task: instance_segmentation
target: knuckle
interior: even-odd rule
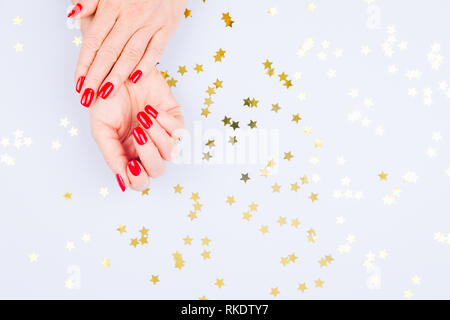
[[[142,55],[142,51],[135,47],[128,47],[130,48],[126,48],[123,54],[125,58],[134,61],[136,61],[140,59]]]
[[[88,50],[91,51],[98,51],[100,47],[102,42],[100,38],[98,36],[94,35],[90,34],[92,35],[87,35],[84,39],[82,43],[82,49]]]
[[[99,56],[103,59],[114,62],[117,60],[118,56],[117,52],[113,46],[109,45],[102,45],[98,52],[98,56]]]
[[[154,45],[150,45],[149,51],[150,57],[152,57],[153,61],[154,59],[156,64],[157,61],[156,60],[162,55],[163,51],[160,47],[161,46]]]

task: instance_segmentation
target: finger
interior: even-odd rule
[[[148,74],[151,69],[154,68],[159,61],[168,42],[172,33],[168,28],[163,28],[156,32],[151,39],[148,45],[144,55],[142,59],[136,67],[134,71],[129,78],[134,84],[140,79],[142,75]]]
[[[107,6],[104,4],[113,3],[117,1],[102,1],[99,6],[97,12],[89,26],[88,32],[85,35],[83,41],[75,73],[75,80],[77,83],[76,89],[79,94],[82,90],[84,78],[80,77],[85,77],[96,55],[104,40],[114,25],[117,17],[118,5],[111,5]]]
[[[91,126],[91,133],[99,148],[106,162],[115,175],[118,183],[121,190],[124,191],[130,183],[128,179],[127,170],[127,166],[128,160],[125,154],[125,151],[117,133],[113,128],[97,123]]]
[[[77,0],[79,1],[72,0],[72,3],[75,5],[69,10],[67,18],[78,19],[80,19],[88,16],[94,13],[96,10],[99,0]]]
[[[136,160],[130,160],[132,161],[128,162],[127,169],[128,178],[129,178],[131,185],[130,187],[134,190],[138,191],[142,191],[143,190],[148,186],[149,182],[149,178],[147,174],[140,163]]]
[[[145,108],[146,113],[156,120],[160,125],[171,137],[175,138],[179,138],[183,135],[184,129],[184,119],[182,115],[179,107],[174,107],[166,111],[157,106],[153,107],[148,104]]]
[[[111,93],[110,88],[114,88],[115,92],[126,80],[131,72],[136,66],[142,58],[143,55],[154,31],[155,28],[149,27],[138,30],[132,37],[125,46],[119,58],[113,67],[111,71],[104,81],[104,83],[99,91],[99,96],[105,100]]]
[[[140,127],[136,127],[133,131],[134,143],[141,162],[145,169],[149,177],[155,178],[160,176],[164,173],[165,169],[165,164],[158,150],[146,132]]]
[[[158,149],[161,156],[164,160],[170,161],[176,157],[176,144],[174,139],[170,137],[166,131],[162,128],[158,121],[152,121],[149,115],[145,112],[138,112],[137,117],[138,121],[147,132],[153,142]]]
[[[89,69],[84,82],[85,92],[82,97],[81,100],[82,105],[89,107],[91,103],[95,100],[95,97],[91,98],[90,94],[97,91],[100,85],[108,74],[122,51],[128,40],[133,32],[132,29],[133,27],[124,23],[116,23],[112,30],[104,41],[97,53],[94,60]],[[110,82],[104,84],[103,95],[107,97],[106,93],[109,95],[114,89],[114,84]]]

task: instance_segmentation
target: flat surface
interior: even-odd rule
[[[449,298],[450,238],[450,120],[449,64],[449,1],[314,1],[314,6],[302,1],[190,1],[191,16],[183,20],[159,66],[178,82],[172,90],[183,108],[192,142],[191,161],[169,165],[166,175],[152,182],[147,196],[129,190],[122,195],[90,135],[88,114],[74,90],[73,74],[79,50],[80,30],[66,19],[69,1],[0,1],[0,68],[1,72],[0,127],[0,298],[55,298],[64,299],[123,298],[151,299],[174,298],[194,299],[255,298],[303,299],[322,298],[393,299]],[[260,152],[254,161],[224,161],[234,151],[249,151],[257,142],[245,143],[250,120],[257,122]],[[224,86],[216,90],[207,117],[201,115],[208,89],[219,78]],[[142,226],[149,229],[148,244],[130,247],[131,239],[140,237]],[[221,122],[225,115],[240,123],[236,131]],[[196,201],[203,205],[193,221],[188,217]],[[234,23],[228,28],[221,15],[228,12]],[[226,55],[219,63],[213,57],[220,48]],[[243,105],[246,98],[258,100],[254,108]],[[277,163],[264,178],[269,159]],[[294,86],[284,87],[283,71]],[[201,159],[206,151],[214,157],[208,162]],[[195,73],[195,64],[203,65],[204,72]],[[275,75],[263,65],[268,58]],[[186,66],[187,74],[177,73],[179,66]],[[233,147],[228,140],[235,135],[238,141]],[[204,145],[214,138],[216,148]],[[240,176],[247,173],[250,178],[245,184]],[[116,230],[120,225],[126,226],[126,234]],[[225,201],[232,195],[236,202],[230,205]],[[187,236],[193,239],[191,245],[184,244]],[[302,119],[296,123],[291,120],[298,114]],[[177,185],[183,187],[180,194],[174,192]],[[282,108],[272,112],[274,103]]]

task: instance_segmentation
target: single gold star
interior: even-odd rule
[[[327,266],[327,260],[325,258],[321,258],[318,262],[321,268],[322,267]]]
[[[184,15],[187,20],[188,17],[192,17],[191,12],[192,14],[192,10],[190,10],[186,8],[184,12]]]
[[[120,234],[126,233],[127,232],[126,227],[127,226],[121,225],[116,229],[116,230],[120,232]]]
[[[212,157],[209,151],[205,153],[203,153],[202,161],[203,160],[209,161]]]
[[[286,221],[286,217],[281,217],[281,215],[277,221],[278,224],[279,222],[280,226],[282,226],[287,223]]]
[[[248,174],[249,173],[244,174],[241,174],[241,179],[239,179],[245,183],[247,183],[248,180],[250,180],[250,178]]]
[[[310,193],[312,194],[309,196],[309,200],[310,198],[312,202],[320,200],[318,198],[318,194],[314,193]]]
[[[312,128],[308,126],[303,129],[305,130],[303,130],[306,135],[308,135],[312,134]]]
[[[284,86],[288,89],[293,86],[292,81],[293,80],[286,80],[283,85]]]
[[[315,139],[314,142],[314,146],[317,148],[322,147],[322,141],[319,139]]]
[[[140,232],[142,236],[148,236],[148,233],[149,229],[147,229],[144,227],[143,226],[141,230],[138,231]]]
[[[202,256],[204,260],[209,259],[210,259],[210,256],[211,252],[206,250],[205,249],[201,255]]]
[[[252,216],[249,211],[241,213],[243,214],[243,219],[249,221],[250,221],[250,220]]]
[[[307,10],[313,12],[315,11],[316,7],[316,5],[312,2],[311,2],[307,4]]]
[[[249,205],[250,211],[254,211],[256,212],[258,208],[258,204],[257,204],[253,202]]]
[[[299,228],[297,227],[301,224],[299,220],[298,219],[297,217],[296,219],[292,219],[291,222],[291,226],[294,226],[295,228]]]
[[[105,267],[110,267],[110,259],[105,259],[107,258],[103,259],[101,263],[103,266],[103,267],[107,268]]]
[[[176,87],[176,85],[178,81],[179,80],[177,80],[172,77],[172,79],[171,77],[168,81],[167,79],[167,85],[168,83],[169,87]]]
[[[191,193],[191,197],[190,199],[197,202],[200,198],[198,191],[197,193]]]
[[[78,36],[75,36],[72,42],[74,45],[78,47],[79,46],[82,44],[82,37]]]
[[[289,152],[285,152],[284,155],[284,159],[288,160],[289,161],[294,157],[291,152],[290,150]]]
[[[209,243],[212,241],[207,237],[205,237],[201,239],[202,243],[202,245],[210,246],[209,245]]]
[[[202,108],[201,111],[201,116],[204,116],[206,119],[208,116],[211,112],[210,112],[208,107],[204,108]]]
[[[280,81],[285,81],[287,80],[287,76],[289,76],[283,72],[280,74],[279,73],[279,77]]]
[[[174,188],[174,193],[178,193],[181,194],[183,187],[178,184],[172,188]]]
[[[178,71],[176,71],[182,75],[183,76],[186,72],[187,74],[187,70],[186,66],[179,66]]]
[[[281,260],[280,262],[285,268],[286,266],[289,262],[289,258],[287,257],[281,257]]]
[[[71,200],[72,198],[72,193],[67,192],[62,196],[66,199],[64,200]]]
[[[161,71],[161,75],[165,78],[163,79],[168,79],[170,77],[168,73],[168,71]]]
[[[275,70],[273,68],[269,68],[268,70],[267,68],[266,74],[270,76],[268,77],[272,77],[275,73]]]
[[[298,124],[298,122],[302,120],[302,119],[299,114],[295,114],[293,115],[292,116],[292,122],[294,122]]]
[[[227,202],[230,206],[236,202],[234,196],[227,196],[226,204]]]
[[[281,108],[278,103],[276,104],[272,104],[272,109],[270,110],[276,112],[274,113],[278,113],[278,112]]]
[[[248,125],[251,129],[253,129],[257,128],[257,122],[252,120],[251,119]]]
[[[269,232],[269,229],[267,225],[262,225],[259,230],[259,231],[264,235]]]
[[[300,179],[302,183],[302,185],[310,183],[309,182],[309,180],[307,176],[305,174],[304,176],[300,178]]]
[[[134,238],[130,239],[130,246],[133,246],[135,249],[139,244],[139,242],[137,238],[132,239]]]
[[[280,290],[279,292],[278,288],[272,288],[271,291],[271,293],[269,293],[275,297],[280,294]]]
[[[188,217],[189,217],[191,221],[196,219],[197,217],[197,212],[195,211],[190,211],[189,215],[188,213]]]
[[[260,170],[260,175],[267,178],[270,172],[269,171],[267,168],[264,168]]]
[[[264,63],[263,61],[264,69],[270,69],[272,66],[272,62],[267,59],[266,60]]]
[[[141,236],[141,239],[140,237],[139,242],[143,245],[148,243],[148,236]]]
[[[160,283],[159,276],[157,275],[152,275],[152,279],[151,277],[150,282],[152,282],[155,286],[159,281]]]
[[[380,179],[380,181],[386,181],[388,178],[388,174],[383,171],[378,175]]]
[[[18,16],[14,18],[13,19],[13,25],[21,26],[23,21],[24,20],[20,17]]]
[[[272,190],[272,192],[275,192],[273,193],[278,192],[279,194],[281,186],[276,183],[275,184],[271,186]]]
[[[231,137],[230,135],[229,140],[228,142],[233,145],[238,142],[236,136]]]
[[[213,83],[216,88],[216,89],[221,88],[223,88],[223,81],[218,80],[220,79],[215,79],[217,80]]]
[[[294,184],[291,184],[291,191],[297,192],[298,191],[300,187],[296,181]]]
[[[295,254],[296,253],[291,253],[293,254],[288,255],[290,262],[291,262],[295,263],[298,258]]]
[[[257,107],[259,102],[259,100],[257,100],[254,98],[252,98],[251,103],[251,107]]]
[[[323,288],[324,281],[322,281],[319,277],[315,282],[315,287],[319,287]]]
[[[300,292],[301,290],[303,294],[307,289],[306,283],[300,283],[298,289]]]
[[[216,279],[216,281],[215,285],[219,287],[220,288],[225,285],[224,282],[224,280],[222,279]]]
[[[145,188],[147,189],[144,189],[141,193],[142,196],[146,195],[150,195],[149,194],[150,189],[149,188]]]
[[[201,211],[202,209],[203,204],[199,203],[200,202],[195,202],[193,205],[194,210],[197,211]]]
[[[185,245],[191,245],[193,240],[191,237],[187,236],[183,239]]]
[[[206,90],[206,94],[207,92],[209,96],[210,96],[214,94],[216,94],[214,87],[212,87],[208,86],[208,89]]]
[[[208,141],[205,145],[210,148],[215,147],[215,140],[208,140]]]
[[[195,65],[194,69],[197,73],[198,75],[199,73],[204,71],[203,69],[203,65],[196,64],[196,67]]]

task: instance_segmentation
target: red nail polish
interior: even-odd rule
[[[68,18],[72,18],[79,14],[81,11],[83,7],[82,6],[80,3],[77,3],[68,15]]]
[[[81,104],[86,107],[89,108],[93,100],[94,96],[94,90],[89,88],[87,88],[84,92],[82,97],[81,100]]]
[[[153,124],[153,123],[149,116],[144,112],[140,112],[137,114],[137,118],[138,120],[145,129],[149,129]]]
[[[129,79],[134,83],[134,84],[138,82],[138,81],[141,77],[143,74],[141,70],[137,70],[132,74],[131,74]]]
[[[158,114],[157,110],[152,107],[153,106],[148,105],[145,107],[145,111],[149,114],[154,118],[156,119]]]
[[[80,93],[82,89],[85,78],[85,76],[80,76],[78,79],[76,86],[76,89],[77,93]]]
[[[141,127],[136,127],[133,131],[133,135],[136,141],[139,145],[144,145],[148,140],[147,136],[144,131]]]
[[[113,90],[114,89],[114,85],[110,82],[108,82],[104,84],[98,93],[98,94],[102,99],[106,99],[110,94]]]
[[[128,167],[131,173],[135,176],[139,176],[140,172],[141,174],[141,169],[137,161],[135,160],[133,160],[128,163]]]
[[[121,188],[122,192],[124,192],[126,188],[125,184],[120,174],[116,174],[116,178],[120,188]]]

